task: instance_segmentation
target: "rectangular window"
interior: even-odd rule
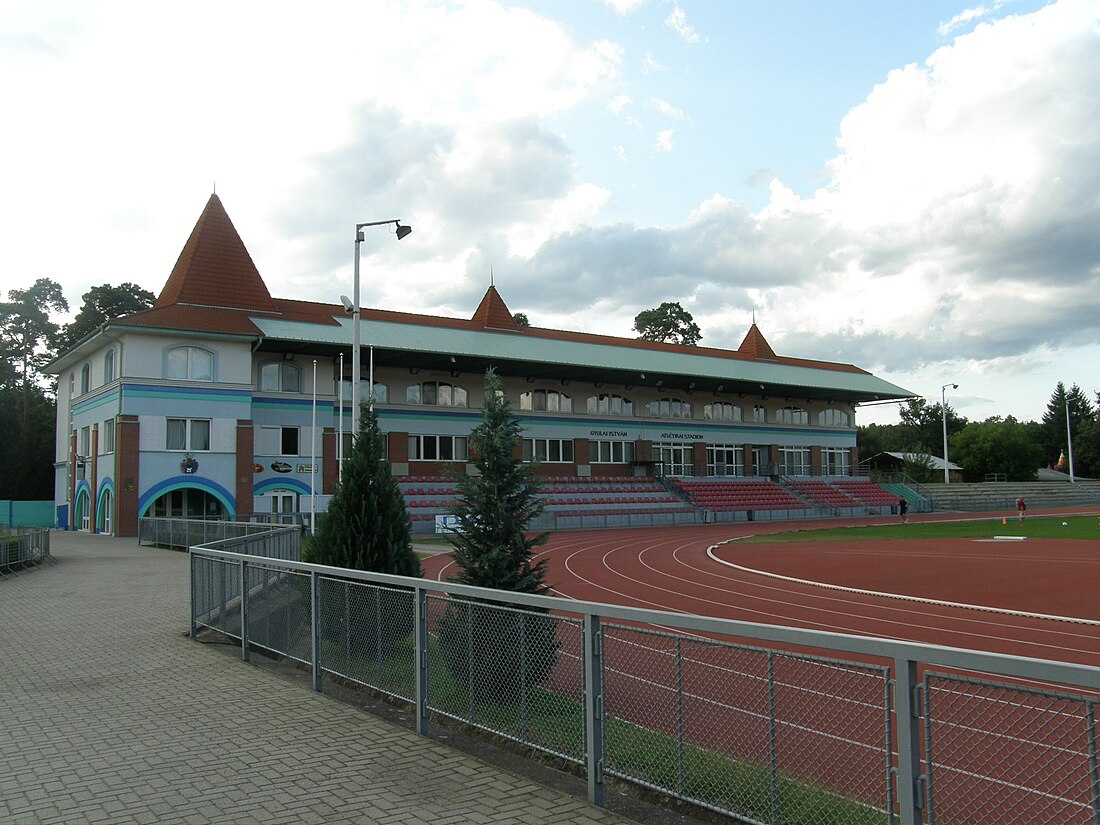
[[[466,461],[468,456],[467,451],[467,438],[458,436],[416,435],[410,435],[409,440],[409,461]]]
[[[589,445],[589,463],[631,463],[634,459],[634,443],[629,441],[602,441],[590,440]]]
[[[84,457],[88,457],[90,453],[90,427],[84,427],[79,430],[78,447],[78,454]]]
[[[535,460],[546,463],[572,463],[574,459],[573,443],[572,439],[523,439],[523,461],[528,462]]]
[[[167,418],[166,450],[183,451],[210,451],[211,420],[207,419],[193,419]]]
[[[169,350],[167,354],[167,378],[172,379],[181,379],[185,380],[189,377],[188,368],[188,357],[189,349],[181,347],[175,349]]]
[[[110,418],[104,421],[101,431],[101,451],[106,454],[115,453],[115,438],[116,434],[114,418]]]
[[[300,432],[298,427],[264,426],[258,428],[256,437],[255,454],[268,456],[272,455],[293,456],[300,456]]]
[[[708,476],[740,476],[744,474],[743,457],[743,447],[728,445],[715,445],[707,447]]]
[[[283,427],[281,434],[281,454],[285,456],[297,456],[300,454],[299,449],[299,428],[295,427]]]

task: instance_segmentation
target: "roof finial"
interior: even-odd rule
[[[490,286],[493,287],[495,286],[494,281],[494,277],[493,268],[491,264],[490,271]]]
[[[754,325],[756,324],[755,317],[755,306],[753,306],[752,313],[752,324]]]

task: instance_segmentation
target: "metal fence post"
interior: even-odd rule
[[[921,774],[919,721],[921,716],[919,699],[917,695],[917,662],[896,657],[894,671],[894,703],[898,735],[897,740],[898,750],[897,795],[902,825],[922,825],[922,803],[920,790]]]
[[[779,823],[778,774],[777,732],[777,721],[775,679],[774,654],[769,652],[767,656],[767,672],[769,735],[770,794],[771,822]]]
[[[588,800],[591,804],[602,807],[604,802],[603,770],[604,766],[604,740],[603,713],[604,699],[602,633],[600,619],[594,614],[586,613],[584,617],[584,651],[586,752]]]
[[[318,572],[314,570],[310,572],[311,612],[311,624],[313,689],[318,692],[322,692],[321,645],[320,620],[320,593]]]
[[[415,649],[415,688],[417,731],[422,735],[429,735],[429,710],[428,629],[427,590],[417,586],[414,597]]]
[[[685,790],[685,733],[684,700],[682,640],[677,636],[676,643],[676,686],[677,708],[677,737],[678,759],[678,791],[683,794]]]
[[[1098,753],[1096,731],[1096,717],[1095,713],[1096,701],[1087,701],[1086,720],[1088,728],[1087,732],[1090,787],[1090,798],[1094,825],[1100,825],[1100,767],[1098,767]]]
[[[242,558],[239,565],[240,579],[240,590],[241,594],[240,601],[241,639],[242,653],[242,660],[246,662],[250,660],[250,655],[248,639],[248,595],[247,572],[247,560]]]
[[[196,609],[197,588],[196,577],[196,559],[195,554],[189,551],[190,595],[190,638],[194,640],[197,636]]]

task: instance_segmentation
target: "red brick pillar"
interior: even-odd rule
[[[705,442],[695,442],[692,446],[693,463],[694,467],[693,471],[695,475],[705,477],[708,475],[707,466],[707,447]]]
[[[334,493],[338,477],[338,463],[336,455],[336,449],[337,435],[335,429],[331,427],[325,427],[322,431],[322,455],[321,494],[330,495]]]
[[[236,516],[238,520],[244,520],[252,514],[254,502],[254,432],[252,420],[238,418],[236,426],[236,466],[235,479]]]
[[[811,474],[815,476],[822,476],[822,451],[820,446],[811,446]]]
[[[140,425],[137,415],[120,415],[117,420],[116,429],[116,537],[132,537],[138,535],[138,508],[140,484],[139,471],[139,447]]]
[[[755,470],[754,463],[754,455],[753,451],[754,445],[750,444],[744,444],[742,448],[744,465],[743,468],[743,474],[747,477],[752,476]]]

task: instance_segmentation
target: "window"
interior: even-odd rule
[[[633,404],[631,400],[616,394],[600,394],[587,398],[587,412],[591,414],[605,414],[633,416]]]
[[[104,384],[112,382],[115,377],[115,349],[110,349],[104,354],[103,371],[103,378]]]
[[[547,411],[559,411],[572,412],[572,400],[570,396],[555,390],[548,390],[541,389],[521,393],[520,398],[520,410]]]
[[[800,407],[788,406],[776,410],[776,423],[792,424],[797,425],[808,425],[808,413]]]
[[[630,441],[607,441],[589,440],[589,463],[631,463],[634,459],[634,443]]]
[[[78,439],[78,455],[88,459],[90,453],[90,427],[84,427],[80,429]]]
[[[184,346],[170,349],[166,352],[165,361],[165,374],[167,378],[179,380],[212,381],[214,372],[214,356],[212,352],[195,347]]]
[[[258,428],[255,449],[257,455],[270,456],[274,455],[287,456],[300,456],[300,431],[298,427],[284,426],[262,426]]]
[[[821,426],[827,426],[844,427],[849,426],[850,417],[848,413],[844,411],[836,409],[828,409],[818,413],[818,424]]]
[[[742,421],[742,411],[739,406],[724,402],[715,402],[704,406],[703,418],[706,419],[730,421],[734,421],[738,422]]]
[[[829,476],[846,476],[850,475],[850,454],[848,450],[843,448],[822,448],[822,474]]]
[[[762,405],[755,405],[753,409],[753,419],[754,423],[766,423],[766,408]]]
[[[210,427],[211,423],[209,419],[199,419],[167,418],[167,425],[166,449],[170,451],[210,451]]]
[[[707,447],[708,476],[740,476],[744,474],[743,447],[732,445],[715,445]]]
[[[535,460],[546,463],[571,463],[574,459],[574,445],[571,439],[539,439],[523,439],[523,461],[528,462]]]
[[[668,418],[693,418],[691,404],[676,398],[663,398],[651,402],[647,405],[651,417]]]
[[[443,382],[427,381],[420,384],[414,384],[407,387],[406,403],[439,406],[448,406],[467,407],[467,393],[465,389]]]
[[[810,448],[799,448],[781,447],[779,451],[780,473],[787,475],[811,475]]]
[[[81,369],[80,388],[81,394],[85,394],[90,390],[91,382],[91,365],[86,363]]]
[[[114,453],[115,449],[116,429],[115,418],[112,417],[104,421],[101,431],[100,446],[101,444],[101,452],[107,454]]]
[[[467,438],[459,436],[425,435],[409,435],[409,461],[467,461]]]
[[[302,392],[301,370],[296,364],[283,362],[272,362],[261,365],[260,374],[259,390],[267,392],[285,392],[298,393]]]

